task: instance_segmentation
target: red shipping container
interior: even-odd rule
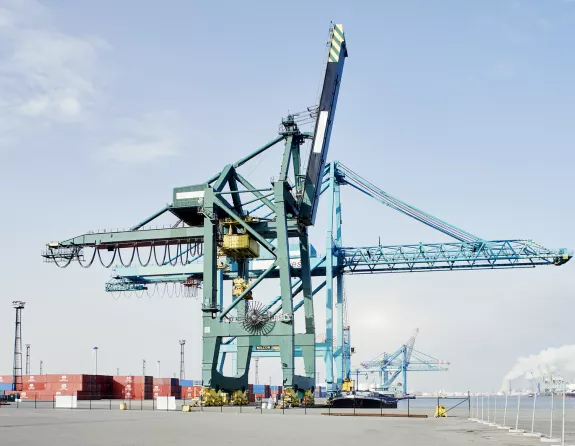
[[[87,385],[80,383],[69,383],[64,382],[60,383],[49,383],[45,384],[45,390],[52,391],[76,391],[89,390]]]
[[[154,386],[159,385],[169,385],[173,387],[179,387],[179,379],[177,378],[153,378],[153,382]]]
[[[202,386],[182,386],[180,392],[181,398],[189,399],[198,398],[200,397],[202,389]]]
[[[30,391],[42,391],[46,390],[45,388],[45,384],[43,383],[37,383],[31,382],[29,383],[24,383],[23,386],[23,390]]]
[[[46,383],[46,375],[23,375],[23,382],[24,384],[33,383]]]
[[[76,384],[89,383],[94,383],[95,379],[94,375],[59,375],[52,374],[48,375],[44,375],[47,383],[72,383]]]
[[[11,375],[0,375],[0,383],[12,383],[13,381],[13,376]]]

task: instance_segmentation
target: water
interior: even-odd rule
[[[483,403],[485,416],[487,416],[488,401],[489,402],[491,411],[495,411],[495,403],[497,403],[497,412],[501,411],[501,416],[503,416],[503,411],[505,404],[505,396],[499,396],[491,395],[488,400],[488,396],[479,397],[471,395],[471,405],[474,410],[477,403],[477,398],[479,398],[479,407],[481,407],[481,401],[483,397]],[[551,401],[554,400],[554,405],[555,411],[559,414],[562,409],[563,399],[559,396],[552,397],[550,396],[538,396],[536,403],[536,410],[551,410]],[[414,400],[410,400],[409,405],[413,408],[423,408],[428,409],[435,408],[438,403],[437,397],[418,397]],[[453,406],[467,398],[465,397],[450,397],[448,398],[440,398],[440,404],[447,406]],[[534,399],[526,396],[522,396],[520,401],[521,409],[533,409]],[[517,409],[518,396],[508,396],[508,413]],[[565,405],[567,410],[571,410],[575,409],[575,398],[566,398]],[[401,400],[398,405],[398,408],[407,408],[407,400]],[[468,408],[468,403],[464,402],[459,408]]]

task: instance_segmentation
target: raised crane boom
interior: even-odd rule
[[[323,177],[335,112],[345,59],[348,55],[343,27],[340,23],[332,27],[329,55],[319,105],[317,118],[304,183],[303,195],[300,200],[300,219],[306,225],[313,225],[315,221],[315,216],[321,190],[321,181]]]

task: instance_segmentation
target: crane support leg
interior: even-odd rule
[[[305,388],[314,387],[315,379],[315,327],[311,273],[309,250],[309,241],[306,227],[302,227],[300,231],[299,239],[301,256],[301,273],[304,311],[305,315],[305,334],[296,334],[295,344],[301,346],[304,363],[305,376],[313,383]]]
[[[334,163],[330,163],[329,168],[328,199],[328,209],[329,215],[328,226],[326,236],[326,342],[328,346],[326,350],[324,358],[326,370],[326,391],[330,393],[336,390],[334,387],[334,374],[333,329],[333,259],[334,203],[335,189],[336,188]]]

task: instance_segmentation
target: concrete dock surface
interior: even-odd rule
[[[464,411],[449,418],[424,418],[334,417],[322,416],[323,409],[300,410],[286,410],[284,417],[281,410],[263,411],[245,406],[240,414],[239,408],[206,408],[202,411],[196,408],[192,413],[139,410],[71,410],[67,409],[45,410],[41,409],[11,410],[3,406],[0,410],[0,442],[3,446],[16,445],[43,445],[52,444],[61,446],[92,445],[136,445],[149,446],[191,443],[222,445],[251,446],[255,444],[280,446],[297,444],[354,445],[356,440],[406,445],[417,445],[458,446],[462,444],[487,445],[537,445],[542,444],[539,438],[532,438],[516,435],[468,420]]]

